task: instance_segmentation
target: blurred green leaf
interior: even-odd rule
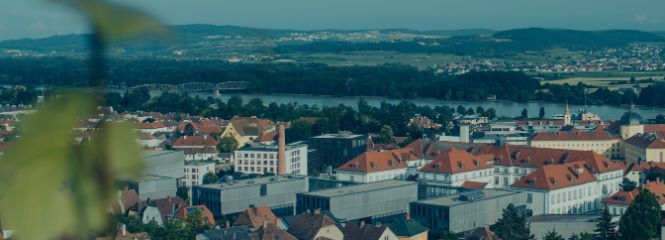
[[[133,37],[137,36],[144,33],[152,33],[162,37],[169,36],[169,31],[156,19],[148,16],[144,13],[132,8],[116,5],[103,0],[52,0],[54,1],[69,4],[81,10],[90,20],[98,32],[107,42],[111,42]]]
[[[72,214],[76,207],[73,202],[71,192],[66,191],[68,175],[72,174],[69,163],[75,154],[71,133],[72,128],[78,125],[78,117],[90,110],[90,101],[85,101],[85,96],[75,95],[70,97],[64,97],[42,108],[34,114],[25,118],[25,133],[0,161],[0,191],[4,194],[0,195],[0,209],[9,227],[13,229],[23,239],[49,239],[72,231],[76,217]],[[37,231],[34,226],[40,226]]]

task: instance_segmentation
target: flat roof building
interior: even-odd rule
[[[300,213],[308,210],[313,211],[317,209],[328,211],[336,218],[341,221],[362,220],[366,220],[369,222],[380,222],[391,221],[393,217],[408,212],[409,203],[417,200],[417,186],[416,182],[393,180],[362,184],[305,193],[301,193],[297,194],[296,212]]]
[[[348,132],[342,132],[334,134],[325,134],[313,137],[308,140],[309,148],[315,150],[314,158],[309,159],[308,165],[311,172],[322,173],[328,171],[328,169],[334,169],[363,153],[367,150],[367,137],[363,135],[355,134]]]
[[[277,216],[290,216],[294,214],[296,194],[308,191],[308,181],[307,177],[295,177],[271,176],[248,179],[236,180],[228,178],[219,183],[195,186],[192,187],[192,205],[198,205],[202,204],[207,206],[213,213],[216,218],[229,214],[237,214],[248,208],[263,205],[269,206]]]
[[[437,234],[441,233],[445,231],[460,232],[473,230],[477,227],[488,226],[495,223],[501,216],[503,210],[511,203],[518,207],[522,207],[526,205],[527,198],[525,193],[516,191],[487,189],[486,190],[467,192],[451,196],[444,197],[415,202],[410,203],[410,213],[411,217],[419,221],[420,223],[429,228],[432,233]]]

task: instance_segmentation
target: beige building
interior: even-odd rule
[[[599,127],[594,130],[587,132],[583,132],[573,128],[571,131],[561,131],[553,133],[540,133],[533,136],[530,142],[531,147],[572,150],[589,151],[593,151],[609,159],[622,159],[621,143],[621,139],[617,136],[605,131]]]
[[[665,139],[665,132],[658,132],[654,133],[644,133],[646,134],[639,133],[631,137],[625,141],[625,159],[627,163],[647,161],[652,162],[665,162],[665,141],[662,139]]]

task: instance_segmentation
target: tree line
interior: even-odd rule
[[[665,106],[665,96],[658,94],[665,90],[665,84],[656,83],[641,89],[640,95],[631,89],[613,90],[603,87],[599,88],[581,83],[575,85],[563,84],[545,84],[520,72],[472,72],[458,76],[438,75],[430,70],[422,70],[411,66],[396,64],[369,66],[334,67],[322,64],[236,64],[213,60],[163,60],[159,59],[123,60],[115,59],[108,62],[108,80],[111,84],[123,86],[132,86],[151,83],[178,84],[189,82],[206,82],[245,81],[250,82],[248,92],[269,94],[273,93],[351,96],[378,96],[399,99],[406,99],[419,97],[446,100],[482,101],[490,98],[522,102],[531,101],[567,102],[573,104],[636,104],[652,106]],[[0,84],[11,84],[63,86],[86,86],[89,69],[87,64],[81,60],[69,58],[2,58],[0,62]]]

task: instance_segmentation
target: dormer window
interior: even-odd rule
[[[464,165],[460,162],[457,163],[459,168],[462,169],[464,169]]]

